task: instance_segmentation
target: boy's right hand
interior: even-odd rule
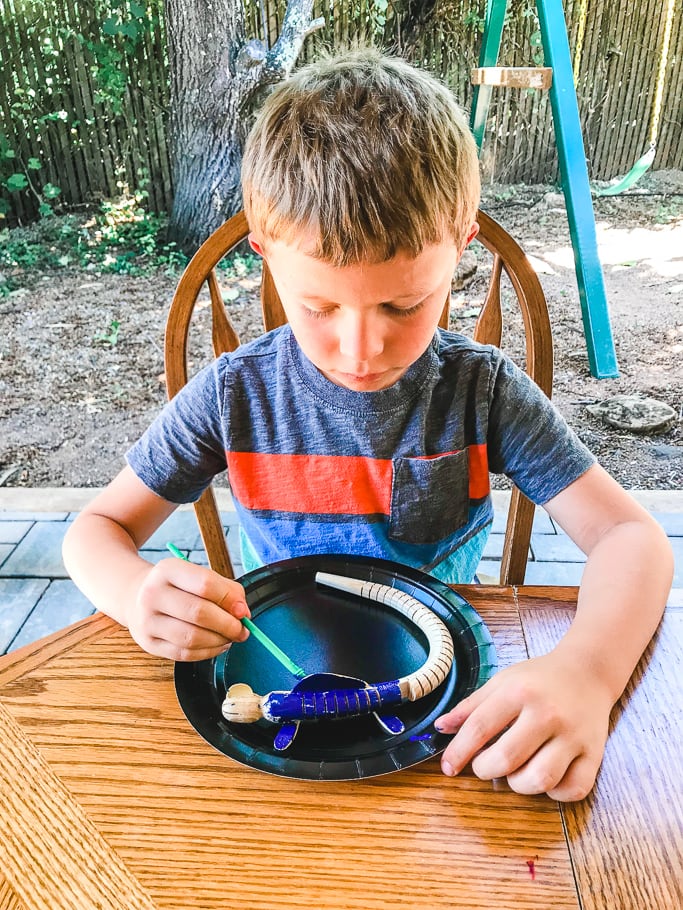
[[[232,643],[245,641],[249,633],[239,620],[250,615],[243,587],[237,582],[226,578],[206,567],[183,561],[177,558],[167,558],[146,570],[136,596],[134,607],[128,612],[127,623],[131,636],[148,653],[177,661],[193,661],[211,658],[228,649]]]

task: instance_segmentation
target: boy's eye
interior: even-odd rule
[[[333,311],[329,309],[325,310],[321,310],[313,309],[303,306],[306,316],[315,319],[322,319],[328,316],[331,312]]]
[[[417,313],[424,305],[425,301],[421,301],[421,302],[411,307],[405,308],[396,307],[390,304],[385,304],[386,309],[392,313],[390,314],[400,317],[408,317]]]

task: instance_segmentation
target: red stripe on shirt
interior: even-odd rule
[[[231,493],[247,509],[314,514],[343,514],[352,515],[390,514],[392,482],[392,461],[388,459],[376,459],[357,456],[339,456],[226,452]],[[490,489],[486,445],[482,444],[468,447],[469,489],[470,499],[480,499],[488,495]]]
[[[487,453],[487,446],[485,444],[471,445],[468,448],[469,488],[469,493],[470,499],[474,500],[481,499],[489,495],[490,489],[490,484]]]
[[[230,486],[237,500],[246,508],[310,514],[390,514],[392,471],[392,461],[354,456],[339,456],[227,452],[227,458]]]

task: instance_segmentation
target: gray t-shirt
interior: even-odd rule
[[[132,469],[151,490],[173,503],[195,501],[217,473],[226,470],[241,526],[244,569],[300,555],[336,553],[388,559],[420,568],[450,583],[471,581],[493,520],[488,471],[506,474],[536,504],[546,503],[584,473],[596,461],[538,387],[495,347],[480,345],[459,334],[439,330],[429,348],[394,386],[377,392],[355,392],[329,382],[304,355],[287,325],[220,357],[193,378],[163,411],[126,456]]]

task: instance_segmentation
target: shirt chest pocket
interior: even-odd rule
[[[394,460],[390,516],[389,521],[389,538],[415,544],[435,543],[451,535],[467,523],[469,511],[469,477],[468,450],[429,458],[403,457]]]

